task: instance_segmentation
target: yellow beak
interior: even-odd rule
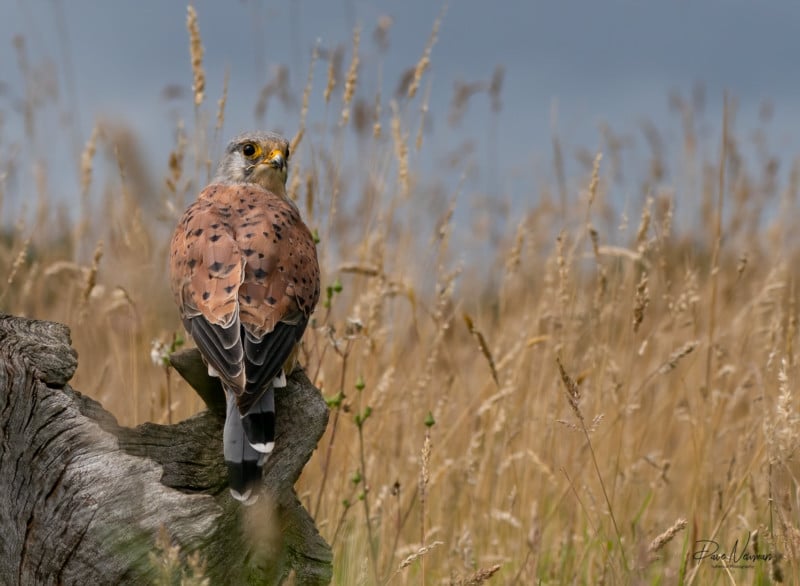
[[[282,151],[278,149],[274,149],[269,155],[265,162],[273,167],[277,169],[286,169],[286,160]]]

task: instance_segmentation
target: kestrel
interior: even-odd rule
[[[170,244],[170,283],[186,330],[194,339],[212,376],[219,376],[226,394],[227,412],[223,435],[223,454],[228,469],[230,490],[233,497],[249,505],[259,497],[255,489],[262,480],[262,464],[275,445],[274,389],[286,386],[284,366],[300,340],[319,297],[320,283],[315,241],[285,189],[290,154],[288,141],[273,132],[250,132],[233,139],[227,146],[214,178],[182,216]]]

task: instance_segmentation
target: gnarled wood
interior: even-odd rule
[[[143,424],[133,429],[123,427],[98,403],[80,394],[67,384],[77,368],[77,355],[70,345],[69,330],[63,325],[0,315],[0,572],[0,584],[150,584],[159,572],[151,556],[159,530],[165,529],[183,556],[198,551],[212,584],[280,583],[293,569],[300,584],[329,584],[331,577],[331,552],[292,488],[323,432],[329,415],[324,400],[302,372],[294,372],[284,393],[276,393],[277,427],[276,448],[265,467],[265,485],[275,507],[264,498],[248,509],[229,497],[221,447],[222,421],[217,413],[222,391],[217,381],[204,376],[199,354],[190,350],[172,358],[177,368],[197,389],[211,409],[174,425]]]

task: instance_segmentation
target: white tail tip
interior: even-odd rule
[[[210,365],[208,365],[208,375],[212,377],[219,377],[219,373]]]
[[[281,370],[278,376],[274,377],[273,382],[273,388],[283,388],[287,386],[286,376],[283,370]]]
[[[243,505],[248,506],[252,505],[257,502],[259,497],[257,493],[254,494],[252,490],[250,489],[247,490],[242,494],[233,489],[230,489],[230,493],[235,500],[242,502]]]
[[[266,443],[262,443],[250,444],[252,448],[260,453],[264,454],[268,454],[272,452],[274,448],[274,442],[270,442]]]

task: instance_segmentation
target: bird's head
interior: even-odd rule
[[[288,174],[289,150],[289,142],[283,137],[273,132],[248,132],[233,139],[228,145],[217,170],[215,180],[228,183],[256,183],[278,195],[285,197],[285,187]]]

